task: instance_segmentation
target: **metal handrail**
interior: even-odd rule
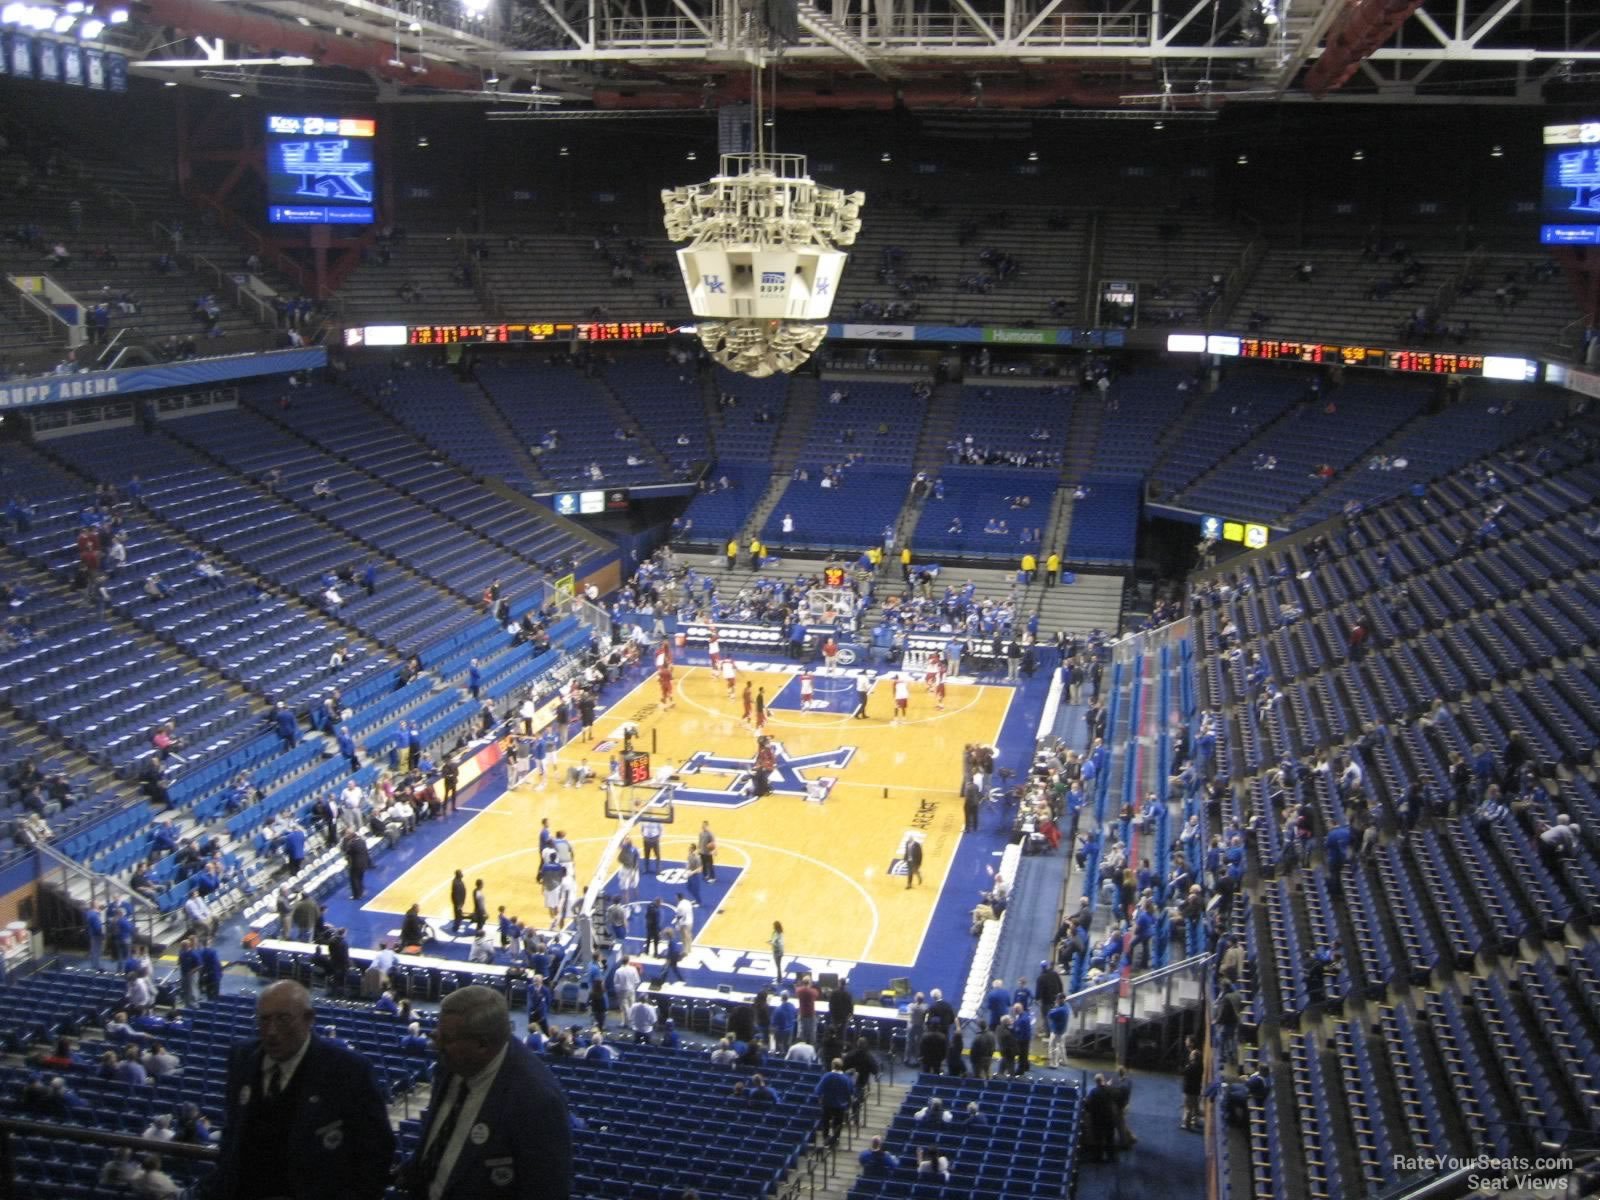
[[[118,344],[129,331],[129,327],[123,326],[117,330],[114,336],[104,346],[95,359],[96,363],[104,365],[108,356],[116,349]],[[115,361],[119,360],[126,347],[122,351],[118,351],[113,361],[113,366]]]
[[[23,307],[32,309],[36,315],[44,317],[48,326],[52,324],[61,326],[70,341],[70,335],[74,326],[50,305],[36,296],[16,286],[16,293]],[[48,280],[49,276],[41,276]]]
[[[39,869],[38,877],[41,884],[49,872],[46,863],[62,873],[63,893],[71,901],[70,893],[65,886],[66,880],[76,877],[88,884],[90,901],[104,903],[114,900],[131,903],[136,926],[142,926],[146,941],[153,943],[157,927],[165,919],[160,909],[147,898],[113,877],[99,873],[69,857],[47,844],[37,845]]]
[[[55,1138],[119,1148],[128,1148],[169,1158],[180,1158],[206,1162],[214,1161],[219,1153],[219,1147],[213,1144],[158,1140],[89,1126],[55,1123],[11,1116],[0,1116],[0,1132],[8,1136],[14,1134]]]
[[[254,252],[291,279],[300,291],[310,293],[313,289],[308,283],[306,269],[284,253],[275,245],[214,198],[196,191],[185,194],[185,199],[198,207],[211,210],[215,215],[219,228],[246,239]]]

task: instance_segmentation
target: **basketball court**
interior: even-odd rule
[[[672,900],[688,887],[682,863],[704,820],[716,838],[716,883],[702,883],[693,949],[683,966],[719,980],[771,975],[767,944],[774,919],[784,923],[787,958],[819,971],[875,964],[873,978],[903,975],[930,958],[930,930],[938,941],[961,931],[986,866],[1005,844],[1000,816],[987,812],[982,833],[964,836],[960,789],[962,748],[973,741],[998,745],[1020,688],[949,681],[942,712],[919,674],[911,680],[906,719],[895,723],[892,678],[872,675],[866,720],[854,719],[856,670],[815,671],[813,705],[802,711],[797,665],[740,661],[733,697],[710,665],[677,666],[675,707],[664,710],[654,674],[615,687],[588,744],[576,739],[561,749],[545,781],[536,770],[457,826],[364,905],[367,915],[400,914],[414,901],[438,929],[451,918],[448,888],[455,869],[483,882],[492,920],[498,905],[536,927],[548,923],[537,876],[539,822],[564,832],[575,849],[578,885],[587,887],[619,822],[606,816],[607,760],[622,753],[622,725],[638,725],[634,749],[650,751],[653,771],[670,762],[680,775],[663,841],[663,871],[643,878],[639,899]],[[755,799],[748,788],[757,735],[741,721],[745,682],[766,694],[768,732],[780,745],[770,794]],[[912,832],[924,842],[923,884],[908,890],[899,855]],[[563,786],[567,768],[587,758],[597,780],[578,789]],[[644,922],[635,910],[628,949],[638,951]],[[940,898],[955,875],[962,885],[957,896]],[[648,789],[634,789],[633,804],[643,804]]]

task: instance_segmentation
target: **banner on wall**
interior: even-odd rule
[[[82,87],[84,83],[82,48],[74,45],[63,45],[61,49],[62,77],[66,85]]]
[[[104,55],[101,51],[87,48],[84,52],[84,64],[85,80],[88,87],[95,90],[104,90],[106,86],[104,64]]]
[[[37,47],[37,58],[38,78],[45,82],[61,82],[60,44],[47,40],[40,40]]]
[[[35,77],[33,49],[33,39],[20,33],[11,33],[7,45],[7,55],[11,74],[17,78],[30,79]]]
[[[321,347],[187,361],[109,371],[47,376],[0,385],[0,409],[28,407],[93,398],[116,397],[130,394],[319,368],[326,365],[326,351]]]

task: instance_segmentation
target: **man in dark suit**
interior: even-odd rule
[[[314,1012],[309,992],[296,981],[277,981],[261,993],[257,1006],[258,1040],[236,1046],[229,1060],[224,1127],[217,1168],[200,1186],[202,1200],[380,1200],[388,1185],[395,1141],[383,1098],[369,1064],[353,1051],[311,1035]]]
[[[535,1054],[514,1037],[505,996],[487,987],[471,986],[452,991],[442,1002],[435,1038],[439,1062],[416,1153],[404,1170],[404,1183],[412,1200],[569,1200],[572,1180],[571,1126],[565,1099],[553,1074]]]
[[[458,933],[464,920],[464,914],[467,895],[467,889],[462,869],[457,869],[450,885],[450,891],[453,914],[451,933]]]
[[[922,876],[921,869],[923,858],[923,851],[921,843],[915,835],[908,835],[902,853],[906,869],[907,889],[911,888],[914,882],[921,882]]]

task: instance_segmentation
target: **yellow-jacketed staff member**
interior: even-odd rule
[[[1037,570],[1037,559],[1032,553],[1025,553],[1021,559],[1021,568],[1027,582],[1031,585]]]
[[[904,580],[909,581],[911,565],[912,565],[912,553],[908,544],[901,548],[900,555],[900,563],[902,570],[902,575]]]
[[[759,570],[765,553],[764,547],[759,538],[753,536],[749,542],[748,551],[752,570]]]
[[[1058,583],[1061,563],[1059,552],[1053,551],[1048,556],[1046,562],[1046,587],[1054,587]]]
[[[736,538],[730,537],[726,547],[727,569],[732,570],[736,566],[739,547]]]

